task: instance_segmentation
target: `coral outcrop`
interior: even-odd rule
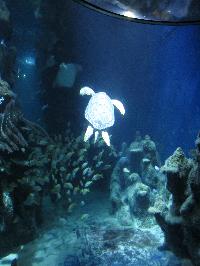
[[[14,93],[11,91],[8,83],[2,80],[0,80],[0,100],[1,98],[0,107],[0,150],[2,151],[6,151],[9,153],[11,153],[27,146],[28,144],[24,137],[22,133],[22,127],[25,126],[25,121],[22,114],[17,107]]]
[[[195,266],[200,265],[200,257],[199,253],[200,247],[200,206],[199,201],[200,197],[200,133],[199,133],[195,142],[196,146],[193,159],[187,159],[184,154],[181,148],[177,148],[173,155],[168,158],[162,168],[162,170],[165,174],[167,178],[167,188],[170,192],[172,197],[172,202],[166,213],[160,212],[155,215],[157,221],[165,235],[165,242],[162,248],[171,250],[178,256],[189,258]]]
[[[136,132],[136,136],[134,142],[132,142],[128,149],[124,143],[120,154],[123,155],[116,164],[111,176],[110,191],[111,209],[111,213],[115,214],[122,225],[131,225],[134,221],[139,222],[143,221],[145,223],[147,216],[152,216],[157,207],[153,205],[157,202],[162,189],[164,182],[163,174],[159,170],[160,162],[156,146],[149,136],[147,135],[142,139],[139,132]],[[160,199],[160,209],[163,203]]]

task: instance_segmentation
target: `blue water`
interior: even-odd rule
[[[69,2],[69,12],[66,16],[66,21],[69,26],[66,35],[66,49],[70,58],[82,64],[83,69],[81,85],[88,85],[94,87],[96,91],[105,90],[111,97],[119,99],[123,102],[126,108],[126,115],[123,119],[119,114],[115,126],[112,130],[112,134],[115,136],[114,141],[116,144],[120,141],[132,141],[135,131],[139,130],[144,134],[150,134],[158,143],[163,153],[163,157],[167,156],[178,146],[182,146],[186,152],[193,147],[194,140],[200,127],[200,115],[198,102],[200,79],[199,73],[200,55],[200,26],[185,26],[185,27],[138,24],[106,16]],[[121,134],[121,128],[123,128],[123,134]]]
[[[109,131],[113,136],[113,143],[117,145],[123,141],[131,142],[136,130],[140,130],[143,135],[148,134],[156,141],[163,159],[172,153],[177,146],[182,146],[186,153],[193,147],[194,141],[200,126],[200,108],[198,104],[200,80],[199,70],[200,64],[200,26],[169,26],[138,24],[103,15],[82,6],[72,1],[68,1],[65,17],[66,28],[62,41],[66,51],[62,61],[80,63],[83,69],[77,85],[77,100],[79,96],[79,88],[86,85],[92,87],[96,91],[105,91],[113,98],[119,99],[125,104],[126,114],[124,118],[116,111],[116,125]],[[37,32],[42,31],[28,12],[25,17],[17,17],[17,27],[22,33],[26,33],[25,40],[19,43],[18,64],[22,72],[26,77],[19,79],[16,85],[16,90],[19,95],[23,109],[29,118],[40,120],[42,104],[36,93],[40,85],[36,64],[23,64],[23,60],[28,58],[35,62],[36,54],[33,48],[34,42],[38,40]],[[81,98],[75,105],[73,112],[83,125],[84,121],[83,115],[85,103]],[[65,113],[64,104],[59,103],[51,114],[56,118],[55,112],[60,115]],[[18,5],[19,11],[23,7]],[[123,134],[120,132],[123,127]]]
[[[40,71],[37,64],[37,43],[40,37],[40,33],[41,31],[39,23],[36,19],[34,15],[33,11],[29,2],[23,0],[21,1],[9,1],[8,6],[11,11],[12,15],[12,21],[14,25],[13,35],[10,44],[15,46],[17,50],[17,55],[15,67],[16,75],[16,80],[14,89],[18,97],[18,100],[22,109],[22,110],[27,118],[35,122],[41,122],[41,118],[42,114],[41,109],[41,104],[38,92],[39,92],[40,88]]]
[[[80,97],[79,93],[81,86],[90,86],[95,92],[104,91],[113,99],[118,99],[124,104],[126,112],[124,118],[116,108],[115,115],[116,120],[113,127],[108,130],[111,135],[112,144],[119,149],[123,141],[129,143],[134,140],[135,132],[139,130],[142,136],[149,134],[155,142],[162,162],[178,147],[182,147],[187,155],[194,146],[194,142],[200,127],[200,77],[199,73],[200,65],[200,25],[180,26],[170,26],[141,24],[123,20],[98,13],[83,6],[71,0],[67,0],[67,8],[63,14],[63,31],[59,30],[60,25],[55,23],[46,28],[41,26],[27,6],[25,0],[21,2],[14,0],[15,5],[8,1],[13,14],[13,21],[14,27],[13,38],[9,44],[17,47],[16,74],[16,83],[13,89],[17,95],[24,116],[30,120],[38,123],[47,129],[52,128],[57,135],[63,132],[69,120],[75,129],[75,136],[79,136],[86,127],[84,115],[85,106],[88,102],[88,98]],[[148,253],[146,257],[139,259],[137,247],[127,256],[106,253],[97,264],[96,257],[91,258],[93,265],[102,265],[107,259],[110,266],[133,265],[147,265],[180,266],[180,262],[175,256],[154,250]],[[62,88],[55,88],[51,86],[56,71],[62,62],[80,64],[82,69],[74,87],[70,89]],[[44,51],[39,44],[45,45],[45,41],[39,41],[43,33],[46,38],[53,27],[61,41],[57,43],[65,50],[57,54],[57,65],[50,70],[45,67]],[[61,266],[82,265],[76,253],[67,257]],[[49,45],[49,55],[56,48]],[[45,89],[45,98],[40,96]]]

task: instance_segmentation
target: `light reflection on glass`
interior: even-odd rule
[[[87,5],[96,9],[100,11],[106,12],[109,14],[119,15],[120,16],[129,19],[138,20],[142,20],[148,22],[156,22],[179,23],[193,23],[195,22],[200,23],[200,1],[194,0],[167,0],[169,1],[163,0],[73,0]]]

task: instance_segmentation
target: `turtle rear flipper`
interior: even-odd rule
[[[95,137],[94,142],[95,144],[98,138],[99,134],[99,132],[97,131],[95,131]]]
[[[125,109],[122,103],[118,100],[111,100],[113,105],[119,110],[122,115],[126,114],[125,113]]]
[[[110,139],[109,135],[107,131],[102,131],[102,137],[105,142],[109,147],[110,145]]]
[[[92,135],[94,130],[93,129],[90,125],[87,127],[87,129],[84,136],[84,141],[86,142]]]

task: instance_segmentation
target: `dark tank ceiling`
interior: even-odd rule
[[[142,22],[161,23],[174,23],[178,24],[193,23],[200,23],[200,0],[77,0],[77,1],[90,7],[106,13],[112,15],[116,15],[122,18],[125,18],[131,20],[137,20]]]

